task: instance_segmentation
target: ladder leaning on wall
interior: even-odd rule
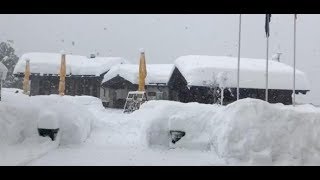
[[[148,100],[147,99],[147,98],[145,90],[145,79],[147,75],[146,64],[145,58],[145,54],[143,49],[141,49],[140,52],[139,74],[139,80],[138,78],[139,84],[138,91],[130,91],[128,94],[124,108],[124,113],[130,113],[140,108],[141,104]]]

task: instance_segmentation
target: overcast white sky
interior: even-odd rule
[[[28,52],[59,52],[63,49],[74,54],[87,55],[98,51],[101,56],[122,56],[133,62],[138,62],[139,56],[139,48],[144,48],[146,52],[147,63],[172,63],[178,56],[191,54],[214,55],[228,55],[237,56],[238,24],[238,15],[233,14],[199,15],[158,15],[154,14],[134,15],[23,15],[2,15],[0,17],[0,41],[13,40],[18,55]],[[320,15],[305,14],[307,15],[298,15],[297,28],[297,67],[307,73],[311,84],[311,92],[308,99],[314,103],[320,104],[320,86],[317,79],[320,75]],[[266,58],[266,43],[264,27],[265,15],[261,14],[255,15],[249,14],[242,17],[242,33],[241,56],[251,58]],[[293,65],[293,15],[273,14],[271,19],[270,30],[270,56],[278,51],[282,52],[281,61],[288,64]]]

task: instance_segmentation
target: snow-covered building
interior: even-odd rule
[[[101,95],[100,96],[108,107],[123,108],[129,91],[136,91],[138,88],[139,66],[138,64],[120,64],[112,67],[104,76],[102,83],[102,90],[100,91]],[[172,72],[174,68],[174,64],[147,64],[146,89],[147,99],[158,99],[169,100],[169,94],[168,83]]]
[[[0,84],[1,82],[0,89],[0,102],[1,100],[1,90],[3,81],[6,79],[7,74],[8,70],[4,64],[0,62]]]
[[[100,88],[101,82],[105,73],[114,65],[118,64],[127,63],[127,61],[120,57],[89,57],[83,56],[66,54],[66,84],[65,95],[88,95],[92,96],[99,97],[100,93]],[[42,53],[35,52],[31,53],[27,53],[22,55],[19,60],[15,67],[14,72],[15,76],[23,77],[25,72],[26,60],[29,59],[30,61],[30,71],[31,73],[30,78],[31,82],[30,87],[30,95],[39,95],[58,94],[59,80],[59,75],[61,60],[61,54],[57,53]]]
[[[221,94],[221,89],[223,89],[224,97],[223,104],[227,104],[236,100],[237,88],[237,58],[233,57],[215,56],[190,55],[186,56],[181,56],[175,60],[175,66],[169,82],[170,94],[171,95],[170,99],[185,102],[214,103],[220,100]],[[266,61],[263,59],[257,59],[241,58],[240,63],[240,81],[239,85],[240,93],[240,98],[255,98],[265,100],[265,89],[266,83],[265,79]],[[292,104],[292,96],[293,68],[290,66],[280,62],[269,60],[268,93],[268,102],[275,103]],[[306,75],[301,70],[296,70],[296,93],[306,94],[310,90],[308,81]]]

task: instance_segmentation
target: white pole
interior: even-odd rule
[[[295,106],[295,87],[296,71],[296,15],[294,15],[294,53],[293,58],[294,62],[293,69],[293,106]]]
[[[224,88],[221,88],[221,105],[223,105],[224,93]]]
[[[237,73],[237,100],[239,100],[239,89],[240,73],[240,55],[241,39],[241,13],[239,16],[239,30],[238,45],[238,58]]]
[[[267,35],[267,41],[266,56],[266,90],[265,95],[265,99],[268,103],[268,61],[269,61],[268,57],[269,43],[269,38]]]

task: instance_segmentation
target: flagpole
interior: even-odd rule
[[[239,16],[239,30],[238,45],[238,57],[237,72],[237,100],[239,100],[239,89],[240,73],[240,56],[241,40],[241,13]]]
[[[265,99],[268,103],[268,63],[269,59],[268,58],[269,44],[269,38],[267,35],[267,40],[266,45],[267,43],[266,47],[267,45],[266,52],[266,90],[265,95]]]
[[[266,72],[265,76],[266,74],[266,79],[265,84],[266,82],[265,86],[266,84],[265,91],[265,99],[268,103],[268,67],[269,55],[268,57],[269,51],[269,40],[270,30],[269,25],[271,18],[271,14],[266,14],[266,22],[265,26],[266,36]]]
[[[293,106],[295,106],[295,87],[296,71],[296,13],[294,16],[294,53],[293,58],[294,62],[293,67]]]

